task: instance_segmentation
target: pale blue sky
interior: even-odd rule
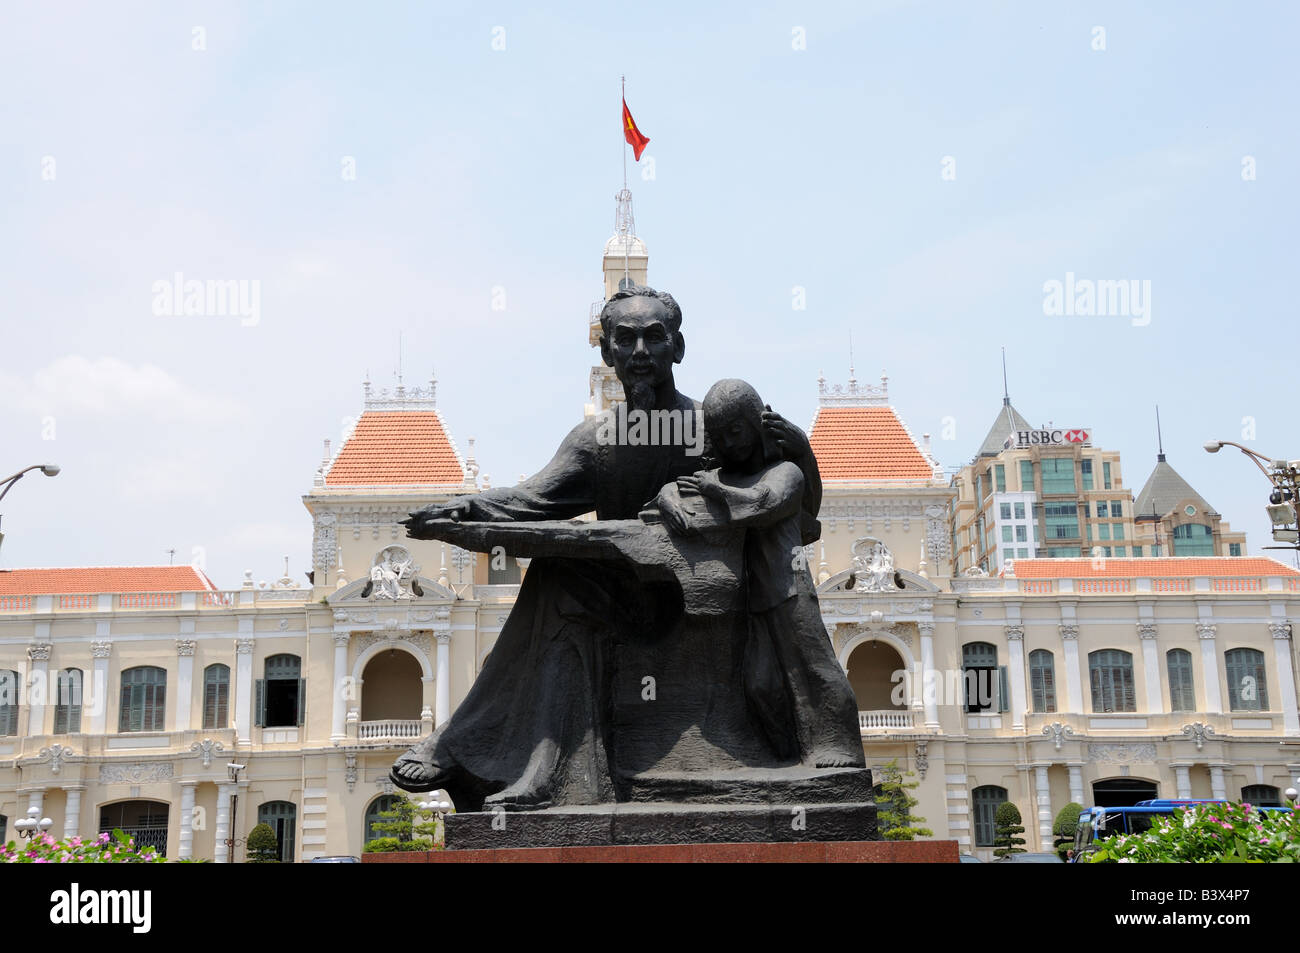
[[[1000,345],[1007,345],[1012,401],[1032,421],[1091,427],[1098,445],[1123,451],[1126,484],[1135,494],[1155,460],[1153,404],[1161,403],[1168,460],[1259,549],[1268,540],[1264,480],[1241,455],[1205,455],[1206,439],[1242,439],[1243,417],[1253,417],[1258,450],[1300,458],[1292,395],[1297,198],[1295,4],[1113,3],[579,4],[559,13],[524,4],[184,3],[5,5],[0,12],[0,287],[5,288],[4,359],[0,363],[0,476],[48,457],[65,468],[55,480],[29,476],[5,500],[0,566],[164,563],[202,546],[215,581],[233,587],[246,567],[271,580],[287,552],[296,578],[307,568],[311,523],[301,503],[327,438],[360,409],[362,375],[390,384],[400,330],[408,383],[438,369],[440,406],[462,448],[475,435],[480,464],[498,486],[539,468],[581,413],[594,354],[585,341],[588,306],[601,295],[599,258],[621,182],[618,75],[656,164],[653,182],[631,169],[639,234],[649,243],[651,283],[679,298],[689,347],[678,383],[697,398],[719,377],[744,376],[780,411],[806,426],[815,410],[817,372],[845,380],[851,331],[860,380],[888,372],[893,403],[915,432],[930,431],[945,466],[968,461],[1001,404]],[[1045,317],[1042,284],[1066,276],[1151,281],[1151,324],[1136,327],[1128,317]],[[179,271],[192,278],[260,280],[261,319],[154,316],[151,285]],[[806,288],[807,311],[791,309],[792,287]],[[356,157],[356,181],[341,178],[342,157]],[[490,309],[493,286],[506,289],[506,310]],[[1257,180],[1242,180],[1243,156],[1255,157]],[[954,157],[956,180],[941,179],[943,157]]]

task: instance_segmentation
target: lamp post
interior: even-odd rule
[[[1290,544],[1285,546],[1263,548],[1280,548],[1300,550],[1300,527],[1298,523],[1296,503],[1300,501],[1300,460],[1287,460],[1279,458],[1269,458],[1236,442],[1228,441],[1210,441],[1203,446],[1208,453],[1216,453],[1225,446],[1231,446],[1240,450],[1252,460],[1270,482],[1273,488],[1269,495],[1269,502],[1266,508],[1273,529],[1272,534],[1275,541]]]
[[[26,818],[14,822],[14,828],[24,840],[43,835],[49,831],[53,825],[53,821],[49,817],[44,818],[40,817],[40,809],[32,805],[27,812]]]
[[[435,833],[442,832],[445,844],[445,824],[444,815],[454,809],[452,803],[445,798],[431,799],[417,803],[416,808],[425,821],[435,819],[437,827]],[[435,844],[438,839],[435,835]]]
[[[231,809],[229,833],[227,841],[227,863],[234,863],[236,846],[243,843],[243,839],[236,837],[237,828],[236,824],[237,814],[239,773],[247,766],[234,763],[227,763],[228,773],[234,789],[231,796]]]
[[[56,476],[62,470],[58,465],[50,463],[29,466],[0,481],[0,487],[4,487],[0,492],[0,500],[2,500],[17,482],[29,471],[39,469],[45,476],[50,477]],[[0,543],[3,543],[3,533],[0,533]]]

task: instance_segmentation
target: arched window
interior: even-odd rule
[[[81,729],[83,690],[83,672],[78,669],[65,669],[58,674],[56,690],[54,728],[54,734],[80,733]]]
[[[1279,790],[1276,786],[1264,785],[1254,785],[1242,787],[1241,801],[1256,807],[1283,807]]]
[[[975,788],[972,792],[974,814],[975,847],[993,847],[996,830],[995,817],[998,806],[1008,800],[1007,790],[999,786],[989,785]]]
[[[124,670],[121,675],[121,688],[119,722],[119,732],[148,731],[163,731],[165,726],[166,674],[164,669],[152,666],[141,666]]]
[[[276,836],[279,849],[278,859],[284,863],[293,863],[295,855],[296,807],[292,802],[282,801],[272,801],[261,804],[258,809],[258,823],[266,823],[271,827]]]
[[[301,662],[298,656],[290,654],[279,654],[266,658],[263,679],[256,681],[257,725],[263,727],[289,727],[302,725],[304,720],[306,696],[305,679],[300,678]]]
[[[1172,532],[1174,556],[1215,556],[1212,531],[1210,527],[1202,524],[1190,523],[1176,526]]]
[[[365,825],[363,846],[376,838],[398,835],[376,829],[376,824],[391,823],[396,819],[389,817],[382,817],[383,812],[392,812],[398,807],[402,799],[401,795],[392,794],[390,795],[381,795],[372,801],[365,814]]]
[[[19,695],[19,676],[17,672],[12,670],[0,670],[0,737],[17,735],[18,731]]]
[[[221,730],[229,727],[229,690],[230,670],[228,666],[220,663],[207,666],[204,670],[204,688],[203,729],[208,730]]]
[[[6,815],[0,814],[0,844],[7,843],[6,837],[8,820]]]
[[[1097,713],[1120,712],[1136,712],[1135,688],[1131,653],[1110,649],[1089,652],[1089,663],[1093,711]]]
[[[1225,659],[1230,711],[1269,711],[1264,654],[1258,650],[1247,648],[1237,648],[1225,652]]]
[[[965,686],[967,712],[999,712],[1007,710],[1006,702],[1008,697],[1005,668],[1000,668],[997,663],[997,646],[983,642],[972,642],[962,646],[963,674]]]
[[[1057,711],[1053,655],[1049,650],[1040,649],[1032,651],[1029,656],[1032,710],[1037,713],[1053,713]]]
[[[1188,712],[1196,710],[1191,652],[1183,649],[1172,649],[1167,654],[1167,666],[1170,696],[1171,712]]]

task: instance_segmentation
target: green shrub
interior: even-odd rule
[[[1056,817],[1053,827],[1054,841],[1054,848],[1062,860],[1066,859],[1067,852],[1072,848],[1077,829],[1079,817],[1083,809],[1082,805],[1072,802],[1063,807]]]
[[[932,830],[918,825],[925,823],[926,818],[913,814],[912,809],[920,802],[909,793],[919,786],[919,782],[906,780],[913,777],[915,773],[900,771],[896,760],[892,760],[881,766],[880,794],[877,798],[877,821],[881,839],[891,841],[912,840],[918,837],[933,837]]]
[[[1014,853],[1025,852],[1022,846],[1026,841],[1016,835],[1024,832],[1019,811],[1012,802],[1007,801],[998,806],[995,816],[995,848],[994,853],[997,857],[1002,858]]]
[[[1252,863],[1266,862],[1300,863],[1300,815],[1295,811],[1260,811],[1248,803],[1198,804],[1176,810],[1172,816],[1156,816],[1149,830],[1139,834],[1116,834],[1096,842],[1096,849],[1082,859],[1095,863]]]
[[[386,852],[429,851],[435,849],[433,839],[428,837],[417,837],[405,840],[395,837],[381,837],[370,840],[363,848],[363,852],[381,853]]]
[[[248,863],[279,863],[279,846],[277,837],[269,824],[263,822],[256,825],[249,834],[246,845]]]

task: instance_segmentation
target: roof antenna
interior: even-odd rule
[[[1165,462],[1166,458],[1163,448],[1160,422],[1158,405],[1156,405],[1157,430],[1158,438],[1158,462]]]
[[[1004,406],[1009,406],[1009,391],[1007,381],[1005,346],[1002,346],[1001,350],[1002,356],[1002,368],[1004,383]]]
[[[849,383],[851,391],[856,383],[855,373],[853,351],[852,332],[850,328],[849,333],[849,345],[850,367],[850,374]]]

